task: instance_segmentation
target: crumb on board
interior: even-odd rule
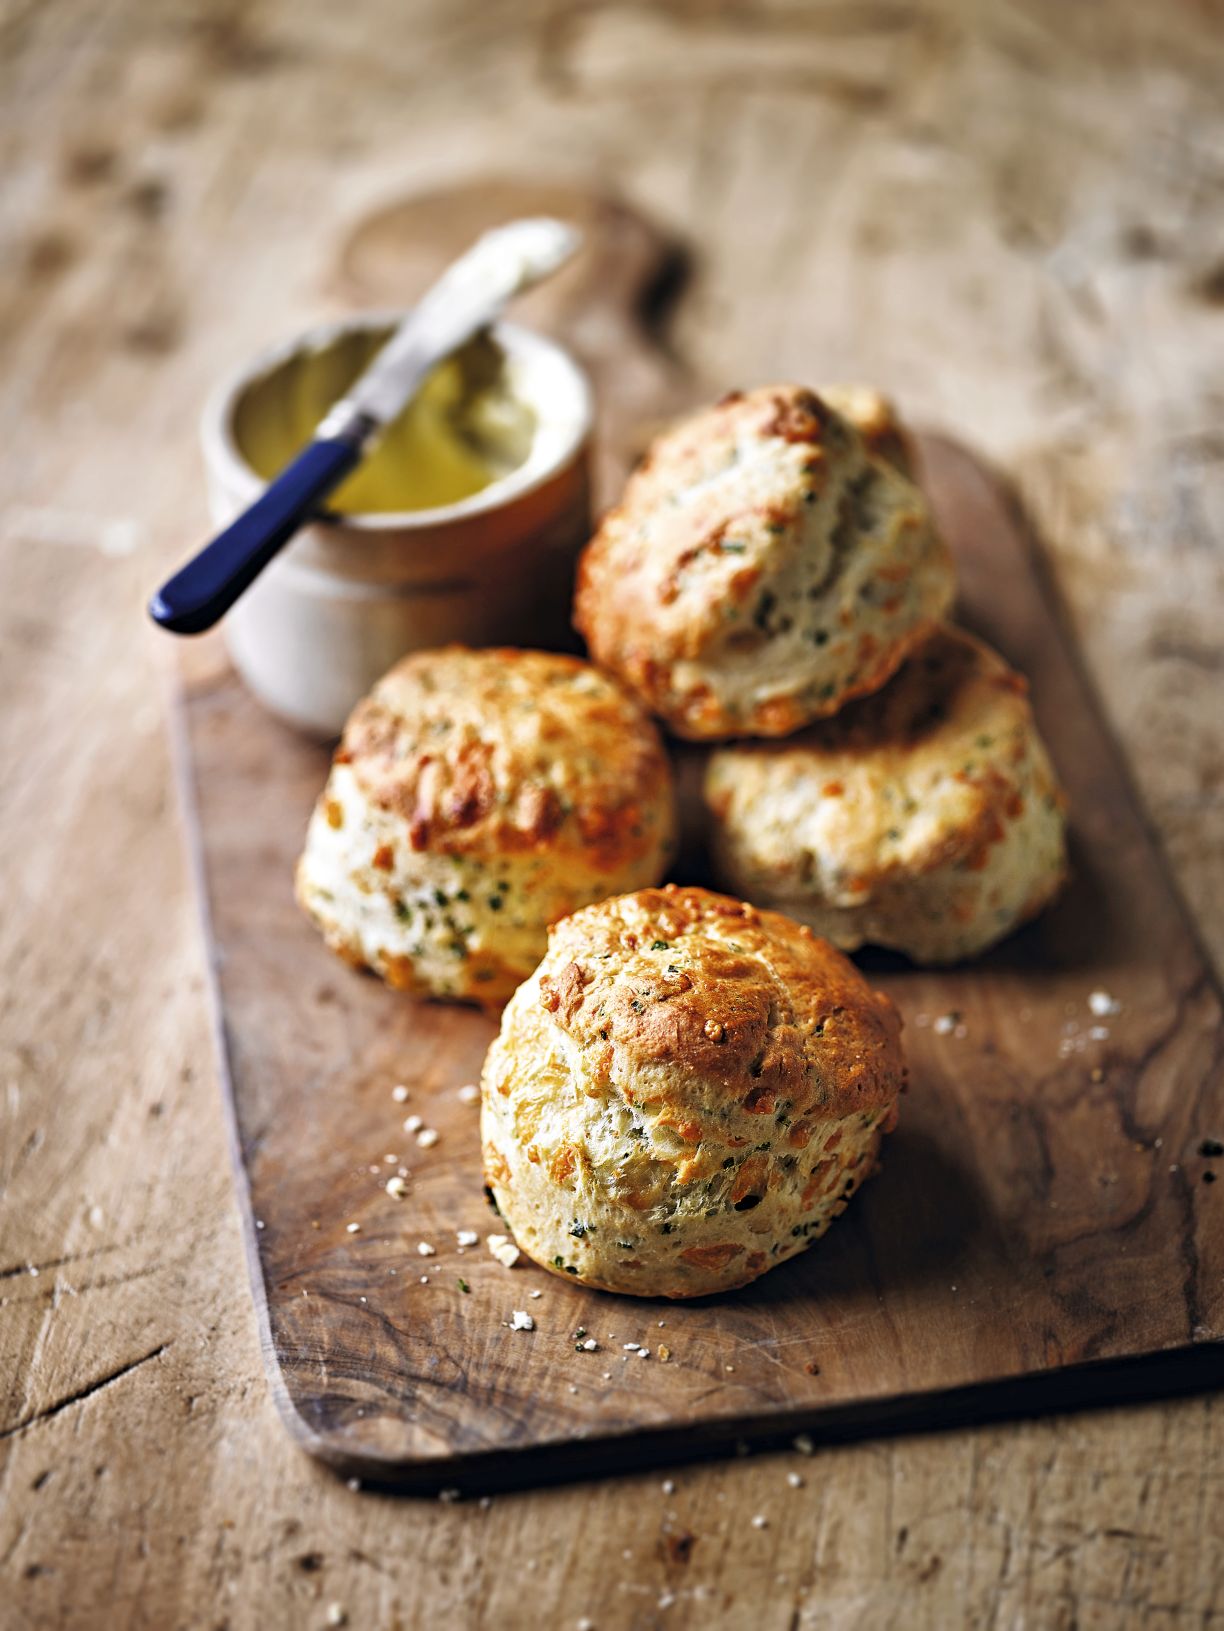
[[[486,1243],[491,1254],[506,1268],[512,1268],[518,1261],[521,1255],[520,1249],[508,1236],[500,1234],[491,1234],[486,1237]]]

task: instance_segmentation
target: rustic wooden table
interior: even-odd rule
[[[136,0],[15,2],[0,10],[2,447],[0,1039],[0,1623],[15,1627],[519,1626],[680,1627],[1206,1626],[1224,1612],[1224,1401],[1209,1398],[719,1464],[452,1506],[353,1493],[291,1446],[267,1396],[243,1266],[212,1058],[199,931],[175,808],[165,722],[167,650],[142,621],[144,593],[205,526],[193,420],[217,372],[346,299],[341,251],[365,218],[400,195],[492,171],[615,186],[694,249],[691,284],[667,321],[662,375],[692,390],[774,377],[863,377],[893,389],[914,417],[954,429],[1009,469],[1049,548],[1096,683],[1217,969],[1224,963],[1224,742],[1221,737],[1224,492],[1224,27],[1209,0],[1076,6],[1045,0],[612,4],[252,0],[155,8]]]

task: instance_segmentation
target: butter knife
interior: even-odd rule
[[[342,399],[328,411],[307,447],[275,478],[255,502],[162,585],[148,603],[153,621],[175,634],[198,634],[213,626],[374,445],[380,433],[403,410],[433,368],[494,319],[512,297],[555,272],[577,249],[581,236],[573,227],[548,217],[519,220],[487,232],[428,290]]]

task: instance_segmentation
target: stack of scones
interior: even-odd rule
[[[337,952],[409,990],[507,1005],[484,1069],[482,1133],[486,1182],[521,1247],[545,1268],[612,1291],[683,1298],[740,1286],[818,1239],[872,1169],[906,1080],[897,1013],[842,954],[867,942],[894,948],[924,964],[978,954],[1046,904],[1065,876],[1064,804],[1018,674],[984,644],[945,622],[956,591],[952,564],[914,477],[910,447],[885,400],[867,389],[812,390],[786,385],[733,394],[658,438],[581,558],[574,618],[594,662],[524,651],[446,649],[405,658],[353,712],[313,818],[298,873],[298,898]],[[716,881],[727,893],[661,884],[675,851],[673,775],[657,724],[704,749],[701,804]]]

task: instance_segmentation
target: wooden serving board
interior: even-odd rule
[[[416,1003],[335,962],[294,906],[290,881],[307,814],[327,771],[327,755],[264,715],[228,671],[183,694],[193,825],[210,928],[226,1086],[255,1293],[274,1393],[296,1438],[337,1468],[360,1477],[461,1485],[610,1465],[781,1431],[948,1419],[949,1411],[1026,1409],[1096,1397],[1115,1382],[1095,1364],[1203,1347],[1202,1363],[1165,1368],[1154,1386],[1223,1379],[1224,1193],[1199,1146],[1224,1134],[1221,1003],[1064,635],[1037,561],[998,488],[962,450],[925,440],[927,481],[961,569],[965,618],[1032,676],[1036,712],[1072,801],[1075,880],[1062,902],[975,966],[928,973],[877,958],[873,971],[903,1011],[913,1084],[881,1172],[817,1248],[735,1295],[683,1305],[624,1299],[569,1285],[525,1262],[507,1271],[482,1244],[499,1225],[482,1198],[476,1112],[455,1090],[476,1079],[493,1024],[463,1008]],[[400,1124],[413,1111],[441,1136],[423,1150]],[[394,1200],[383,1185],[400,1164],[410,1172],[408,1198]],[[1101,989],[1121,1005],[1117,1014],[1094,1015],[1088,997]],[[597,1354],[574,1351],[579,1325],[600,1341]],[[533,1333],[506,1328],[515,1308],[533,1314]],[[482,1245],[458,1253],[458,1229],[478,1231]],[[653,1349],[646,1361],[622,1348],[630,1341]],[[989,1399],[960,1391],[990,1384]]]
[[[481,1193],[477,1112],[456,1090],[476,1080],[493,1024],[469,1009],[416,1003],[335,962],[293,904],[291,874],[328,756],[263,714],[226,668],[184,686],[179,713],[187,808],[209,928],[224,1082],[254,1290],[272,1388],[294,1437],[345,1475],[423,1487],[480,1487],[614,1467],[808,1429],[825,1435],[1036,1409],[1224,1381],[1224,1181],[1224,1162],[1206,1154],[1224,1134],[1224,1028],[1218,994],[1071,647],[1038,555],[1003,490],[963,449],[931,437],[921,442],[926,484],[960,567],[963,618],[1031,677],[1036,714],[1071,798],[1074,882],[1054,910],[974,966],[929,973],[880,956],[865,960],[903,1012],[913,1084],[880,1174],[813,1251],[734,1295],[684,1305],[587,1292],[522,1262],[508,1271],[485,1250],[484,1235],[501,1227]],[[412,1112],[440,1135],[426,1150],[401,1125]],[[387,1194],[385,1180],[402,1165],[409,1174],[405,1200]],[[597,1353],[574,1351],[579,1326],[599,1341]],[[507,1328],[516,1309],[533,1315],[533,1332]],[[1094,1013],[1092,993],[1107,992],[1118,1011]],[[459,1251],[456,1231],[477,1231],[482,1244]]]

